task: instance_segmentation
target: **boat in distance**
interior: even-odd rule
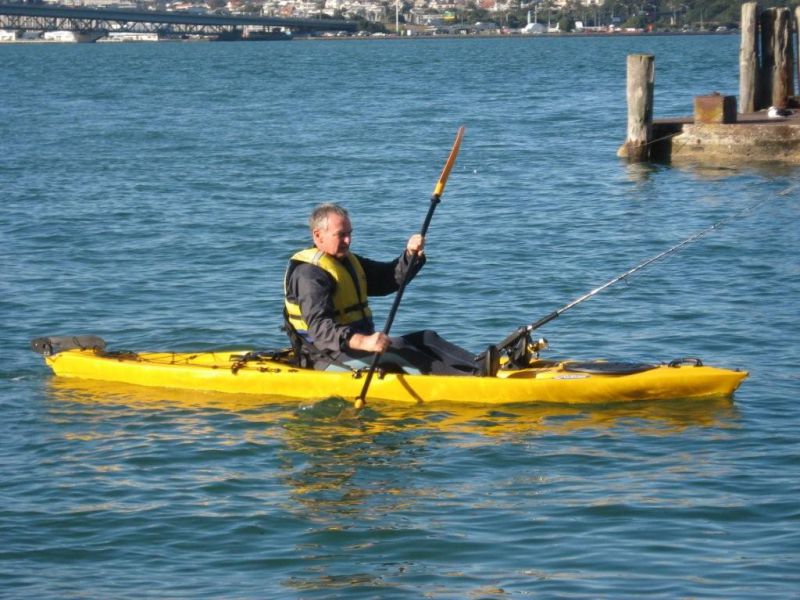
[[[748,375],[746,371],[727,369],[704,365],[699,359],[681,359],[661,364],[597,361],[546,360],[533,356],[525,368],[502,368],[493,377],[378,373],[369,389],[368,399],[409,404],[440,402],[492,405],[523,403],[596,404],[730,397]],[[320,371],[296,366],[292,350],[256,352],[247,349],[192,352],[148,352],[106,351],[104,343],[88,344],[85,336],[79,345],[59,343],[57,338],[40,338],[32,341],[32,348],[43,355],[46,363],[58,377],[105,381],[146,386],[210,392],[261,395],[265,401],[313,400],[335,396],[355,399],[362,389],[364,373]]]

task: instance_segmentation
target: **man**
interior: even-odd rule
[[[424,240],[419,233],[411,236],[402,255],[391,262],[374,261],[351,253],[352,225],[347,211],[339,205],[327,203],[316,207],[310,216],[309,223],[314,246],[296,253],[290,260],[284,281],[286,329],[302,364],[325,370],[359,369],[370,365],[375,352],[381,354],[379,366],[386,370],[412,373],[464,375],[481,373],[472,354],[444,340],[432,331],[422,331],[400,337],[390,337],[376,330],[367,297],[387,295],[397,291],[406,273],[413,267],[410,277],[414,277],[425,263]]]

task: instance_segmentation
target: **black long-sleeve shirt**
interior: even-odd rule
[[[320,267],[307,263],[300,263],[293,268],[286,283],[286,296],[289,301],[299,304],[302,316],[308,327],[308,334],[316,347],[322,350],[338,352],[347,349],[347,341],[356,333],[371,335],[373,330],[358,329],[352,325],[342,325],[335,323],[333,297],[335,290],[335,282],[331,275]],[[385,296],[398,290],[404,276],[411,265],[411,255],[404,251],[401,256],[390,262],[376,261],[355,255],[365,272],[368,296]],[[417,259],[412,278],[416,275],[426,261],[424,255]]]

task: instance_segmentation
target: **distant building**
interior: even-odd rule
[[[477,33],[482,33],[495,32],[500,28],[497,24],[493,22],[476,22],[471,29]]]
[[[529,23],[521,29],[521,33],[526,34],[543,34],[547,32],[547,27],[540,23],[534,22]]]
[[[576,2],[582,6],[587,7],[598,6],[598,7],[603,5],[603,0],[552,0],[551,3],[553,7],[559,9],[567,7],[568,4]]]
[[[74,7],[105,8],[134,9],[138,8],[138,3],[132,0],[43,0],[45,4],[49,4],[61,6]]]
[[[107,42],[117,42],[121,43],[128,42],[157,42],[159,38],[157,33],[153,32],[110,32],[107,36],[98,41]]]

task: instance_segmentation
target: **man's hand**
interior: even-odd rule
[[[385,333],[377,332],[370,335],[358,334],[353,334],[348,341],[348,344],[351,349],[369,352],[383,353],[391,346],[390,339]]]
[[[407,243],[406,251],[411,254],[417,254],[420,256],[424,253],[424,245],[425,241],[422,235],[418,234],[414,234],[409,239]]]

